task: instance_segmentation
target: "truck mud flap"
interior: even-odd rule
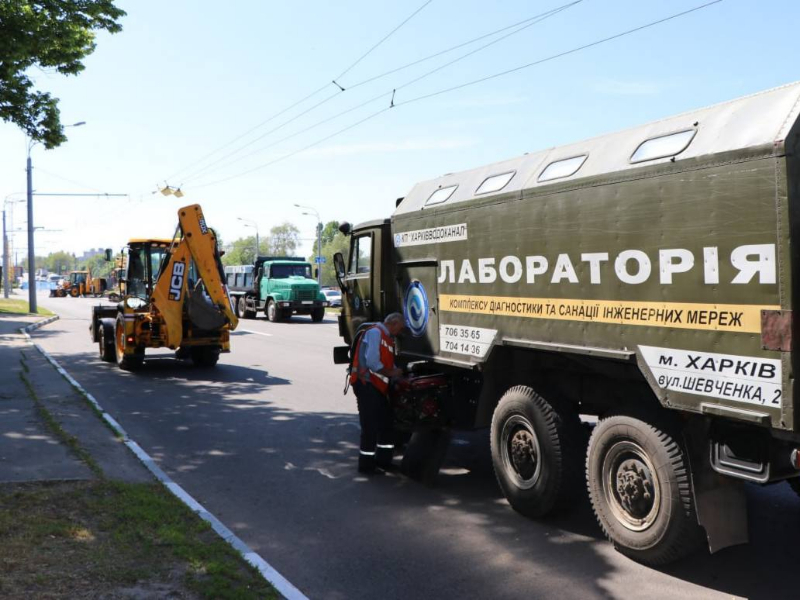
[[[692,482],[698,523],[706,532],[709,551],[713,553],[730,546],[749,543],[748,520],[744,481],[723,476],[714,471],[710,463],[708,451],[709,436],[708,425],[697,420],[686,428],[685,435],[691,467]]]

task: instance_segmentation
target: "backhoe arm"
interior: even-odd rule
[[[189,295],[194,291],[187,289],[192,261],[212,303],[223,317],[228,326],[228,330],[234,330],[238,324],[238,320],[232,309],[230,297],[222,275],[223,271],[218,252],[216,238],[212,230],[208,228],[199,205],[191,205],[178,210],[179,227],[182,237],[174,243],[168,262],[163,268],[153,290],[153,303],[162,316],[167,332],[167,343],[170,348],[178,348],[183,340],[183,311]]]

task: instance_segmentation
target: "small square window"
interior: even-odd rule
[[[571,176],[575,174],[583,165],[588,155],[582,155],[552,162],[543,170],[537,180],[539,182],[543,182]]]
[[[649,139],[641,143],[631,157],[629,162],[634,163],[641,162],[674,156],[682,152],[688,147],[696,133],[696,129],[691,129]]]
[[[504,188],[511,180],[515,176],[516,171],[509,172],[491,176],[485,179],[477,189],[475,193],[477,195],[496,192]]]
[[[458,186],[456,185],[438,189],[432,193],[424,205],[427,206],[443,203],[449,199],[452,195],[455,190]]]

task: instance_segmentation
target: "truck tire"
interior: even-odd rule
[[[256,311],[251,310],[247,308],[246,299],[245,295],[239,298],[238,307],[240,313],[244,319],[251,319],[256,317]]]
[[[132,355],[124,353],[126,343],[125,338],[124,321],[120,314],[117,318],[115,326],[115,356],[117,365],[124,370],[133,371],[141,367],[143,362],[144,354],[141,350]]]
[[[98,320],[98,338],[99,354],[102,361],[107,362],[115,362],[115,320],[108,318],[104,318]]]
[[[680,442],[680,435],[672,433],[668,426],[649,423],[630,416],[615,415],[601,420],[592,433],[587,451],[586,474],[591,502],[598,521],[606,536],[621,553],[643,564],[654,566],[670,563],[691,553],[703,542],[703,532],[697,522],[688,458]]]
[[[325,309],[323,308],[312,309],[311,318],[314,323],[318,323],[323,321],[325,314]]]
[[[66,296],[66,291],[62,288],[58,288],[55,293],[56,297],[60,297],[62,298]]]
[[[491,452],[495,475],[506,498],[517,512],[530,517],[542,517],[556,508],[567,508],[578,495],[582,477],[582,455],[584,434],[578,416],[571,408],[550,403],[527,386],[515,386],[504,394],[494,412],[491,428]]]
[[[795,478],[787,480],[787,482],[797,495],[800,496],[800,478]]]
[[[75,286],[71,288],[70,287],[69,294],[72,298],[76,298],[80,296],[80,292],[79,287]]]
[[[266,314],[267,318],[270,322],[278,322],[284,319],[283,312],[278,308],[277,304],[274,300],[270,299],[267,304],[266,310]]]
[[[213,367],[217,364],[220,354],[220,349],[215,346],[196,346],[191,348],[191,358],[194,365],[200,368],[209,368]]]

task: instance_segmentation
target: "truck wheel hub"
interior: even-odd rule
[[[621,524],[632,531],[644,531],[654,523],[659,513],[660,505],[660,491],[658,481],[654,475],[655,471],[646,453],[640,445],[631,440],[619,441],[610,448],[603,461],[603,483],[605,496],[612,513]]]
[[[532,436],[527,430],[519,430],[513,436],[511,440],[511,447],[510,451],[512,463],[515,469],[523,479],[530,479],[535,473],[538,460]]]

